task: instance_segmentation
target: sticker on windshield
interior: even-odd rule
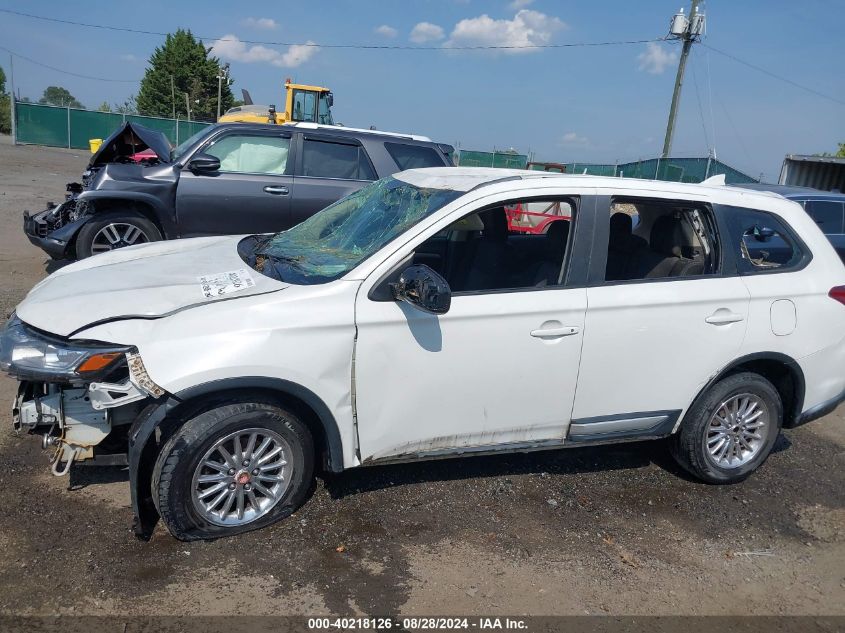
[[[198,277],[202,293],[205,298],[214,298],[235,292],[248,289],[255,286],[255,282],[247,269],[243,268],[237,270],[205,275]]]

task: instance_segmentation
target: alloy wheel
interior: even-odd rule
[[[769,408],[761,398],[751,393],[741,393],[722,402],[711,417],[704,440],[707,457],[719,468],[735,468],[745,465],[757,455],[765,444],[771,429]]]
[[[221,526],[239,526],[252,522],[270,512],[284,496],[289,484],[289,472],[288,463],[292,454],[290,445],[278,434],[268,429],[251,428],[233,432],[216,441],[201,459],[194,472],[191,491],[194,508],[208,522]]]
[[[105,252],[127,246],[149,242],[148,236],[144,233],[142,229],[133,224],[116,222],[105,225],[96,233],[93,239],[91,249],[92,254]]]

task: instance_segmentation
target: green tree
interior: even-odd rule
[[[187,118],[185,93],[190,101],[192,119],[215,120],[217,108],[218,75],[220,71],[220,60],[209,55],[209,50],[188,30],[178,29],[176,33],[168,34],[163,45],[156,48],[148,61],[149,66],[142,81],[137,98],[137,106],[140,114],[171,117],[174,111],[181,118]],[[221,112],[233,106],[234,98],[228,85],[224,81],[221,94]]]
[[[5,134],[9,134],[11,131],[11,112],[10,95],[7,95],[5,89],[6,76],[2,67],[0,67],[0,133]]]
[[[839,147],[837,153],[836,152],[836,157],[845,158],[845,143],[839,143]]]
[[[65,107],[80,108],[85,108],[66,88],[58,86],[49,86],[44,92],[38,103],[43,104]]]
[[[121,104],[115,103],[112,109],[114,112],[122,114],[138,114],[138,108],[135,95],[131,95]]]
[[[97,109],[98,111],[103,112],[111,112],[111,107],[107,101],[105,101],[101,103],[101,104]]]

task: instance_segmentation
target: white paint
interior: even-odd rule
[[[105,319],[135,314],[149,317],[112,321],[82,329],[74,338],[137,345],[151,380],[172,393],[213,380],[247,376],[279,378],[308,388],[325,403],[339,424],[345,468],[358,465],[362,459],[430,453],[555,445],[563,440],[572,418],[680,409],[684,412],[708,380],[740,355],[776,351],[797,360],[806,377],[805,411],[845,391],[845,307],[826,296],[831,287],[845,284],[845,268],[822,233],[799,206],[776,195],[726,187],[484,169],[445,168],[402,172],[398,178],[423,187],[439,186],[467,193],[401,235],[340,280],[315,286],[286,285],[254,272],[255,286],[215,301],[197,298],[197,277],[209,272],[238,270],[244,265],[236,253],[237,237],[217,237],[156,243],[99,255],[64,268],[34,288],[17,309],[22,321],[60,336]],[[547,289],[455,296],[449,313],[435,318],[404,304],[371,301],[366,295],[382,276],[429,236],[486,205],[520,197],[595,193],[677,199],[753,207],[779,215],[799,233],[814,257],[801,271],[740,277],[659,280],[576,289]],[[794,304],[797,317],[790,336],[780,336],[783,314],[772,315],[772,304],[786,300]],[[357,431],[352,403],[353,350],[355,355]],[[531,334],[542,329],[558,329],[559,336]],[[508,178],[469,192],[481,183]]]

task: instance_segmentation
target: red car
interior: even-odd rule
[[[564,201],[550,202],[526,202],[504,207],[508,222],[509,231],[514,232],[532,234],[545,234],[552,222],[571,219],[572,211],[571,203]]]

